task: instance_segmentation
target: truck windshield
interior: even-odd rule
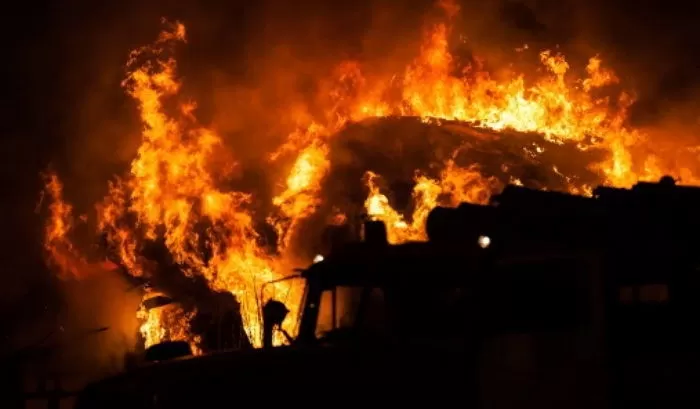
[[[333,332],[356,330],[370,330],[375,331],[386,327],[385,316],[386,307],[384,303],[384,295],[382,289],[378,288],[339,286],[332,289],[326,290],[321,294],[318,319],[316,327],[316,338],[322,338]]]
[[[386,289],[377,287],[339,287],[324,291],[321,296],[316,331],[316,338],[323,338],[333,334],[347,333],[377,336],[397,336],[401,338],[450,337],[461,332],[469,319],[469,292],[461,288],[447,288],[433,289],[417,286]],[[432,324],[441,331],[417,331],[416,321]]]

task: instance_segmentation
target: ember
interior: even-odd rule
[[[269,154],[268,165],[287,172],[274,188],[270,214],[260,215],[262,207],[254,192],[231,190],[216,165],[216,153],[227,148],[218,133],[197,123],[195,103],[179,103],[181,84],[172,50],[186,41],[186,27],[179,23],[169,24],[154,44],[131,52],[123,86],[138,106],[143,127],[141,144],[128,172],[109,181],[109,194],[97,205],[96,220],[109,252],[109,259],[129,275],[158,287],[165,275],[183,275],[190,280],[205,281],[208,291],[232,294],[236,298],[246,333],[253,346],[262,346],[261,305],[272,296],[292,308],[282,327],[293,336],[302,290],[294,280],[262,285],[287,275],[299,260],[311,263],[313,255],[299,254],[298,243],[309,238],[300,232],[306,222],[327,207],[334,225],[348,220],[353,204],[363,206],[369,215],[386,223],[390,243],[425,239],[425,222],[429,211],[437,205],[455,205],[461,202],[485,203],[508,182],[590,196],[593,184],[629,186],[640,180],[655,180],[668,173],[690,184],[698,181],[690,169],[666,167],[660,157],[633,149],[645,143],[645,134],[625,126],[627,111],[634,101],[630,93],[602,96],[607,87],[620,81],[598,56],[590,58],[583,78],[571,78],[570,67],[562,54],[547,50],[539,52],[543,75],[535,81],[526,81],[525,76],[510,69],[497,77],[484,70],[477,60],[458,68],[449,50],[450,19],[459,9],[454,3],[442,0],[446,21],[426,28],[425,41],[413,63],[390,79],[366,74],[358,62],[346,61],[337,65],[326,113],[314,119],[301,119],[285,144]],[[404,137],[404,129],[421,129],[416,139],[429,134],[415,152],[444,152],[403,166],[395,164],[406,156],[392,155],[390,160],[370,160],[354,181],[368,193],[362,201],[342,196],[353,189],[344,185],[345,194],[333,195],[328,180],[338,182],[344,162],[332,155],[353,137],[354,126],[363,126],[364,143],[386,152],[389,139]],[[74,222],[70,206],[63,201],[58,175],[51,174],[46,187],[52,201],[44,240],[51,265],[64,277],[81,277],[84,260],[70,238]],[[139,312],[146,347],[164,340],[186,340],[198,351],[199,338],[191,329],[197,306],[165,306]],[[387,184],[391,167],[411,168],[412,187],[409,203],[399,209],[390,196],[399,192]],[[262,218],[275,231],[275,243],[267,243],[258,224]],[[372,132],[384,127],[393,135],[386,138]],[[491,242],[486,236],[478,242],[485,247]],[[169,108],[173,102],[180,104],[176,113]],[[158,256],[151,255],[153,248],[162,249]],[[353,158],[354,169],[362,160]],[[280,336],[275,343],[287,342]]]

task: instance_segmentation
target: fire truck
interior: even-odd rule
[[[273,341],[288,311],[285,305],[272,299],[264,307],[264,348],[178,358],[176,353],[182,345],[161,346],[149,356],[152,363],[86,387],[78,400],[77,409],[213,407],[229,401],[233,406],[248,394],[260,404],[313,406],[402,403],[423,399],[433,405],[462,404],[474,407],[507,408],[536,406],[540,408],[669,407],[694,399],[693,384],[697,342],[693,322],[696,316],[698,279],[697,230],[700,189],[678,186],[668,177],[657,183],[641,183],[630,189],[597,188],[591,198],[508,186],[486,206],[463,204],[456,208],[435,208],[427,220],[428,241],[392,245],[387,242],[386,228],[380,221],[365,221],[362,241],[337,244],[317,262],[287,279],[305,281],[306,287],[296,337],[285,333],[290,345],[274,346]]]

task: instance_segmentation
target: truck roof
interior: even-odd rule
[[[302,274],[305,278],[319,283],[323,288],[341,285],[381,285],[385,284],[400,285],[420,280],[424,285],[443,286],[450,286],[458,282],[465,282],[471,278],[469,272],[473,272],[481,268],[488,258],[488,249],[481,249],[476,241],[471,245],[456,243],[450,245],[425,242],[410,242],[393,245],[379,246],[364,242],[351,243],[331,254],[323,260],[310,266]],[[424,280],[427,274],[439,274],[439,279]]]
[[[579,259],[584,255],[574,252],[556,250],[548,253],[530,254],[525,258],[518,256],[514,258],[505,256],[497,249],[481,248],[475,240],[473,244],[462,242],[447,243],[413,242],[393,245],[377,246],[362,242],[350,244],[303,271],[302,276],[324,288],[339,286],[405,286],[414,284],[423,287],[450,287],[473,284],[475,279],[487,272],[491,275],[505,271],[502,266],[510,264],[536,264],[543,267]]]

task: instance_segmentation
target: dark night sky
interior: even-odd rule
[[[221,57],[227,60],[242,58],[246,44],[268,25],[289,26],[293,36],[310,26],[304,22],[320,20],[333,27],[329,37],[359,36],[370,9],[370,1],[346,2],[341,6],[319,0],[295,2],[272,1],[243,3],[208,0],[175,7],[167,1],[148,1],[92,2],[71,0],[67,1],[20,2],[4,10],[1,27],[4,43],[1,90],[2,180],[4,189],[0,276],[0,334],[4,318],[18,316],[17,302],[23,299],[40,310],[51,300],[51,279],[38,255],[40,220],[34,210],[41,187],[39,172],[52,162],[61,169],[69,168],[74,172],[90,173],[97,161],[103,161],[115,147],[106,142],[100,147],[102,155],[81,156],[74,148],[76,139],[98,145],[88,137],[92,129],[84,120],[94,110],[114,109],[116,119],[133,109],[119,90],[125,56],[131,48],[150,41],[158,30],[160,16],[178,17],[187,23],[197,45],[194,55],[201,54],[214,67]],[[602,53],[640,92],[642,98],[635,119],[641,122],[652,121],[672,104],[692,102],[697,94],[700,38],[697,33],[700,12],[694,2],[666,1],[619,2],[600,0],[576,2],[569,1],[529,1],[544,26],[548,42],[577,42]],[[518,17],[493,17],[515,37],[529,38],[527,23],[517,23]],[[410,9],[415,6],[417,15],[430,1],[405,2],[382,0],[373,3],[401,4],[402,15],[411,16]],[[112,123],[106,131],[117,133],[132,127],[131,123]],[[104,166],[91,177],[104,179]],[[37,312],[29,307],[26,314],[30,316]],[[226,47],[225,57],[217,51]]]

